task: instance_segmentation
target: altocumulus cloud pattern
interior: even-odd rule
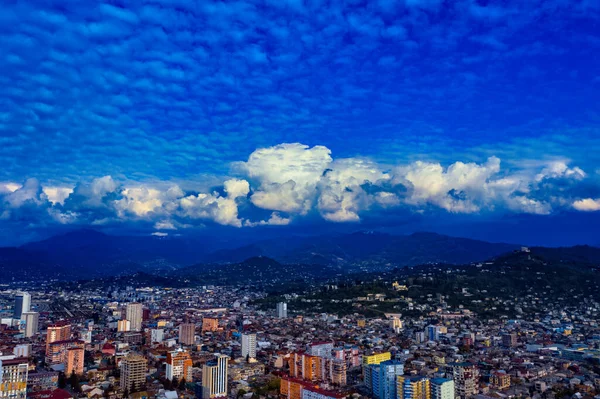
[[[212,224],[240,227],[292,224],[305,218],[343,224],[397,213],[433,215],[440,213],[484,214],[544,214],[600,210],[598,107],[600,87],[600,59],[590,56],[600,50],[597,26],[600,8],[598,1],[518,1],[499,4],[470,0],[446,2],[439,0],[319,1],[315,0],[165,1],[92,2],[72,1],[6,2],[0,15],[0,162],[0,223],[25,226],[141,224],[158,233]]]

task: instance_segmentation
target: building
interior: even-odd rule
[[[333,355],[334,342],[318,342],[312,343],[309,347],[309,354],[315,356],[326,358],[331,358]]]
[[[84,359],[85,349],[77,347],[73,347],[66,350],[66,358],[65,373],[68,377],[72,374],[81,375],[84,371]]]
[[[133,389],[138,389],[144,385],[146,381],[147,363],[147,359],[137,354],[131,353],[121,360],[120,369],[121,373],[120,378],[120,387],[122,391],[126,390],[130,391]]]
[[[287,318],[287,303],[285,302],[280,302],[278,303],[277,304],[277,317],[280,318]]]
[[[206,363],[203,367],[202,376],[203,399],[207,399],[221,397],[227,397],[228,391],[228,361],[229,357],[225,355],[216,354],[216,359]]]
[[[439,378],[435,378],[430,380],[431,399],[455,399],[455,388],[454,381],[450,379]]]
[[[22,344],[20,345],[16,345],[13,350],[13,353],[15,357],[20,358],[27,358],[31,355],[32,351],[32,345],[30,344]]]
[[[22,314],[26,312],[30,312],[31,304],[31,295],[25,292],[21,292],[23,293],[18,293],[15,297],[15,305],[13,315],[13,319],[22,319]]]
[[[141,331],[142,327],[143,313],[143,308],[141,303],[129,303],[126,308],[126,318],[130,323],[130,330],[135,331]]]
[[[48,347],[46,354],[46,361],[49,365],[53,365],[64,364],[66,368],[68,362],[69,354],[69,349],[84,349],[85,345],[84,341],[80,340],[65,340],[63,341],[56,341],[51,343]]]
[[[427,340],[432,341],[437,341],[441,332],[441,327],[436,325],[431,325],[426,327],[426,334]]]
[[[325,390],[314,387],[304,387],[301,391],[301,399],[341,399],[346,397],[347,395],[343,393],[339,392]]]
[[[337,359],[329,359],[329,379],[332,384],[339,386],[345,386],[347,383],[347,364],[345,360]]]
[[[61,322],[48,326],[47,330],[46,343],[46,354],[48,357],[48,350],[51,343],[58,341],[65,341],[71,338],[71,325],[65,322]]]
[[[241,362],[237,363],[229,362],[228,372],[230,380],[235,381],[245,381],[253,377],[257,377],[265,375],[265,365],[261,363],[255,362]]]
[[[431,399],[430,384],[429,379],[422,377],[417,377],[397,376],[397,399]]]
[[[504,371],[495,371],[491,373],[490,377],[490,381],[494,388],[501,390],[509,388],[511,384],[511,380],[509,375]]]
[[[182,345],[193,345],[195,342],[195,324],[191,323],[184,323],[179,325],[179,343]]]
[[[396,317],[392,317],[391,320],[391,326],[395,333],[400,333],[403,327],[402,321],[398,318]]]
[[[15,358],[0,360],[0,399],[25,399],[27,391],[28,367],[28,362],[27,358]]]
[[[119,320],[117,324],[117,328],[118,332],[127,332],[131,330],[131,322],[128,320]]]
[[[397,378],[404,374],[404,364],[396,360],[388,360],[377,364],[373,364],[368,366],[371,372],[371,385],[367,386],[375,399],[396,399],[397,395]]]
[[[333,352],[333,356],[338,359],[346,361],[347,368],[356,367],[360,367],[361,361],[359,354],[359,349],[357,346],[345,345],[344,347],[334,348]]]
[[[202,323],[202,331],[205,332],[207,331],[212,332],[218,331],[219,327],[219,320],[218,318],[210,317],[204,317]]]
[[[25,337],[29,338],[33,336],[38,333],[39,313],[35,312],[23,312],[21,317],[25,322]]]
[[[150,335],[150,339],[151,343],[160,343],[163,341],[164,337],[164,329],[152,329]]]
[[[280,383],[280,398],[285,399],[302,399],[302,394],[305,388],[313,386],[308,382],[289,377],[282,377]]]
[[[507,333],[502,335],[502,342],[503,346],[508,347],[513,347],[517,346],[518,342],[516,333]]]
[[[242,357],[256,358],[256,346],[257,348],[256,339],[256,334],[242,334],[241,339],[241,351]]]
[[[52,390],[58,388],[58,382],[59,372],[55,371],[49,372],[36,372],[28,374],[27,388],[28,392],[33,392],[47,390]]]
[[[449,373],[454,381],[455,387],[455,398],[464,399],[479,394],[479,370],[474,364],[466,362],[464,363],[452,363],[448,365],[450,369]]]
[[[363,366],[363,376],[366,387],[372,387],[372,379],[371,381],[372,374],[371,369],[368,367],[372,365],[377,365],[382,362],[387,361],[391,359],[391,352],[385,352],[383,353],[375,354],[371,355],[367,355],[363,356],[362,360]]]
[[[189,382],[193,381],[192,380],[192,368],[193,366],[191,357],[189,353],[179,348],[178,350],[167,353],[166,366],[166,378],[169,380],[177,379],[178,380],[184,379]]]

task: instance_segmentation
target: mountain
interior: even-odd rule
[[[300,237],[289,239],[264,240],[244,247],[214,252],[204,259],[209,262],[220,263],[234,263],[253,256],[265,256],[273,258],[283,263],[334,265],[350,267],[367,266],[373,268],[382,268],[414,265],[428,263],[442,263],[461,264],[482,261],[521,247],[515,244],[493,243],[463,238],[453,237],[432,233],[416,233],[405,236],[401,236],[370,232],[356,232],[358,233],[330,236]]]
[[[201,275],[205,281],[216,283],[245,281],[260,283],[269,279],[280,280],[303,279],[321,273],[328,276],[342,273],[377,272],[410,266],[429,264],[443,264],[458,265],[481,262],[521,248],[515,244],[494,243],[424,232],[404,236],[372,232],[304,237],[293,237],[263,240],[247,245],[231,248],[214,237],[204,237],[193,239],[177,237],[129,236],[114,236],[91,230],[80,230],[17,247],[0,248],[0,281],[40,279],[88,279],[101,277],[130,275],[139,272],[192,279]],[[583,246],[565,248],[533,247],[531,252],[555,262],[600,264],[600,248]]]
[[[86,229],[58,235],[42,241],[29,243],[17,248],[13,247],[0,248],[0,280],[22,279],[20,280],[56,278],[63,279],[91,278],[107,276],[114,276],[142,271],[155,273],[173,270],[182,266],[200,262],[209,250],[219,247],[219,243],[209,238],[195,239],[157,237],[151,236],[112,236],[94,230]]]

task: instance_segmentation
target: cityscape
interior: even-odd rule
[[[600,0],[3,0],[0,9],[0,399],[600,399]]]

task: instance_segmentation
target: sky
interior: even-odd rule
[[[231,237],[306,234],[370,229],[403,234],[423,230],[489,240],[551,245],[600,244],[600,2],[593,0],[454,1],[432,0],[287,0],[199,1],[181,0],[80,2],[70,1],[21,2],[5,1],[0,22],[0,245],[15,245],[72,229],[93,228],[116,234],[144,234],[162,237],[220,234]]]

